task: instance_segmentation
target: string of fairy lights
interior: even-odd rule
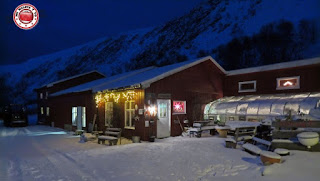
[[[127,91],[117,92],[105,92],[107,93],[98,92],[95,96],[95,101],[97,106],[102,102],[109,102],[113,101],[114,102],[119,103],[119,102],[121,98],[127,100],[125,101],[134,100],[137,93],[133,90],[125,90]]]

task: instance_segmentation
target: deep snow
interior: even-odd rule
[[[319,169],[320,157],[320,153],[314,153],[298,151],[291,151],[291,155],[283,157],[285,160],[283,163],[265,167],[261,163],[260,158],[238,149],[229,149],[224,147],[224,138],[214,137],[191,138],[187,137],[173,137],[165,139],[157,140],[153,143],[139,143],[115,146],[98,145],[96,142],[78,143],[80,137],[75,137],[61,129],[44,126],[31,126],[22,128],[8,128],[0,127],[0,180],[131,180],[176,180],[273,180],[317,180],[320,176]],[[260,176],[265,169],[266,176]]]

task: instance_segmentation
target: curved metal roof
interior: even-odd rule
[[[320,109],[320,93],[304,93],[302,94],[286,94],[268,95],[252,96],[254,95],[242,96],[237,96],[225,97],[214,101],[206,105],[204,112],[205,115],[247,115],[276,116],[287,115],[290,110],[292,115],[296,115],[302,113],[308,115],[311,109]]]

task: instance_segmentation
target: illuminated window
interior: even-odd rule
[[[299,89],[300,87],[300,76],[297,76],[293,77],[289,77],[277,78],[277,90],[288,89]]]
[[[135,101],[133,100],[129,101],[126,101],[125,104],[125,127],[128,128],[133,128],[135,127],[133,119],[134,119],[135,113]]]
[[[82,118],[82,127],[86,127],[86,108],[84,107],[82,107],[82,116],[81,114]]]
[[[168,106],[166,102],[162,102],[164,103],[159,103],[159,118],[166,118],[167,116],[167,106]]]
[[[42,106],[40,109],[41,115],[45,114],[44,113],[44,108]]]
[[[106,102],[105,105],[105,126],[112,126],[113,112],[113,102]]]
[[[239,88],[238,92],[255,92],[256,90],[256,81],[245,81],[243,82],[239,82]]]
[[[76,126],[77,118],[77,107],[72,107],[72,125],[75,126]]]
[[[186,101],[173,101],[173,114],[186,114]]]
[[[39,99],[43,99],[43,93],[40,93],[39,97],[41,98]]]
[[[81,118],[82,127],[86,127],[86,108],[84,107],[77,106],[79,107],[72,107],[72,124],[73,126],[77,126],[78,114]]]
[[[50,108],[48,106],[46,109],[46,115],[49,116],[50,114]]]

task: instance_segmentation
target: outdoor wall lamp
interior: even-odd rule
[[[155,116],[157,113],[156,108],[153,104],[153,106],[148,106],[147,110],[148,110],[150,116]]]

